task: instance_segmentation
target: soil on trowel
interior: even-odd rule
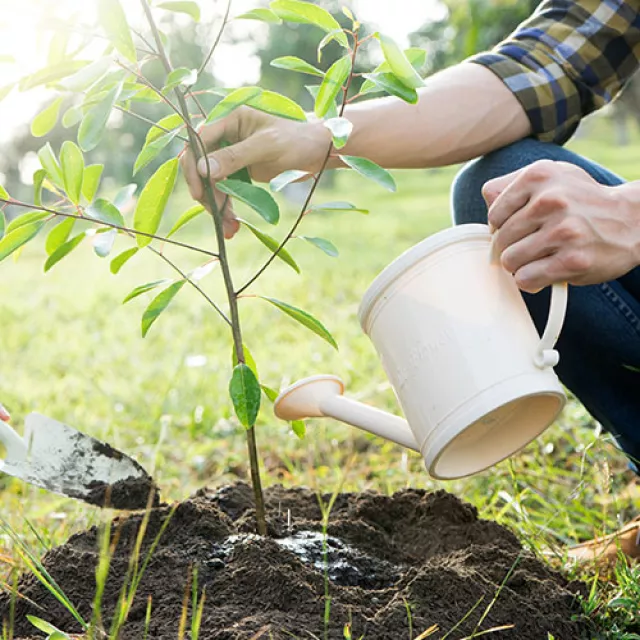
[[[83,494],[82,499],[88,503],[93,505],[121,510],[139,510],[148,505],[152,507],[158,507],[160,503],[160,495],[157,487],[146,473],[143,477],[134,476],[109,484],[97,481],[88,485],[89,494]]]
[[[338,495],[325,534],[317,495],[307,490],[275,487],[267,491],[269,537],[253,535],[253,502],[250,487],[239,484],[216,490],[205,489],[173,508],[164,505],[151,511],[140,555],[140,566],[156,542],[119,638],[135,640],[191,637],[193,576],[197,575],[197,592],[204,603],[199,637],[205,640],[349,638],[396,640],[416,638],[432,627],[429,639],[457,640],[492,629],[490,637],[524,640],[571,640],[592,636],[575,597],[583,586],[566,580],[522,548],[514,534],[493,522],[479,519],[475,508],[447,493],[404,490],[390,497],[371,493]],[[94,527],[45,554],[44,566],[84,619],[91,620],[100,534]],[[68,632],[81,632],[79,624],[31,574],[18,581],[19,598],[15,603],[14,637],[40,637],[24,616],[31,613]],[[102,623],[108,631],[129,570],[130,560],[144,515],[135,514],[115,520],[112,531],[113,555],[102,599]],[[0,618],[10,618],[11,597],[0,593]],[[148,632],[144,632],[148,602],[152,604]],[[325,618],[325,588],[330,596],[330,610]],[[187,631],[180,637],[181,617]],[[350,636],[345,635],[345,625],[350,625]]]

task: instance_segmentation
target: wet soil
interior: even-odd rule
[[[428,636],[430,640],[459,640],[478,632],[504,627],[488,634],[491,638],[527,640],[570,640],[593,637],[575,597],[584,586],[569,582],[522,548],[514,534],[494,522],[479,519],[473,507],[444,492],[402,491],[390,497],[372,493],[338,495],[325,534],[317,496],[308,490],[273,487],[267,493],[269,538],[253,535],[253,501],[249,486],[239,484],[215,490],[204,489],[175,507],[164,506],[151,510],[141,548],[140,565],[155,545],[119,637],[123,639],[177,639],[182,615],[186,612],[186,638],[191,630],[193,581],[196,573],[199,602],[204,601],[199,638],[206,640],[345,638],[345,625],[351,625],[351,637],[372,640],[400,640],[415,638],[436,624],[438,630]],[[100,534],[94,527],[45,554],[43,564],[86,621],[91,619]],[[113,554],[102,600],[102,622],[108,630],[130,568],[130,559],[143,522],[141,513],[114,520],[111,533]],[[24,615],[34,614],[69,632],[81,631],[77,622],[32,575],[22,576],[17,589],[26,598],[15,602],[15,637],[39,637]],[[0,593],[0,619],[10,616],[10,596]],[[325,624],[325,588],[330,596],[330,610]],[[149,602],[152,606],[149,627],[145,636],[145,619]]]

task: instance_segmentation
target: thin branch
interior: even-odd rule
[[[198,70],[198,76],[202,73],[210,61],[219,43],[224,31],[228,21],[231,5],[232,0],[227,0],[227,4],[226,9],[221,26],[215,39],[207,55]]]
[[[197,290],[205,299],[218,313],[227,324],[231,327],[231,322],[227,316],[197,283],[189,278],[177,265],[156,248],[149,245],[150,246],[146,247],[162,259],[178,273],[182,276],[181,277]]]
[[[69,218],[94,223],[135,235],[146,237],[167,243],[215,258],[219,258],[218,254],[207,250],[164,237],[151,234],[90,217],[64,212],[46,207],[26,203],[13,199],[0,198],[0,202],[34,210],[44,211],[62,217]]]
[[[299,214],[288,233],[274,252],[269,256],[265,262],[251,278],[236,291],[236,295],[240,295],[243,292],[256,281],[275,259],[279,253],[294,235],[306,213],[325,169],[331,156],[333,148],[333,142],[331,142],[319,172],[315,176],[310,190],[306,198]],[[342,117],[347,103],[346,97],[354,75],[351,72],[345,87],[339,115]],[[352,70],[359,44],[356,38],[352,54]]]
[[[206,120],[207,116],[207,114],[198,98],[196,96],[194,92],[190,91],[188,91],[186,95],[194,101],[203,118]]]
[[[114,108],[135,118],[139,120],[147,123],[167,133],[172,133],[172,130],[166,128],[156,123],[152,120],[145,117],[135,112],[125,108],[118,105],[114,105]],[[189,142],[188,138],[178,134],[177,133],[175,137],[185,142]]]

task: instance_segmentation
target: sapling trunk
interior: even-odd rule
[[[206,205],[212,216],[218,247],[218,257],[227,295],[230,313],[231,329],[237,361],[244,364],[245,358],[237,299],[227,254],[223,226],[223,212],[217,206],[213,189],[208,177],[202,177]],[[249,457],[250,470],[255,502],[257,531],[261,535],[267,535],[264,500],[255,432],[255,425],[251,425],[246,431],[246,439]],[[190,145],[197,161],[201,157],[206,157],[205,147],[192,125],[188,107],[184,94],[180,88],[176,88],[174,92],[177,98],[179,111],[187,127]],[[143,9],[153,35],[160,59],[169,74],[173,69],[167,55],[150,8],[146,0],[141,0]],[[207,163],[207,174],[209,174],[209,168]]]

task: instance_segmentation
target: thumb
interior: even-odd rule
[[[223,179],[230,175],[263,159],[264,151],[255,136],[250,137],[237,143],[217,150],[200,159],[197,166],[199,174],[203,177],[207,177],[207,159],[209,164],[210,179],[217,180]]]
[[[490,208],[503,191],[514,181],[521,170],[516,171],[490,180],[485,183],[482,188],[482,193],[488,208]]]

